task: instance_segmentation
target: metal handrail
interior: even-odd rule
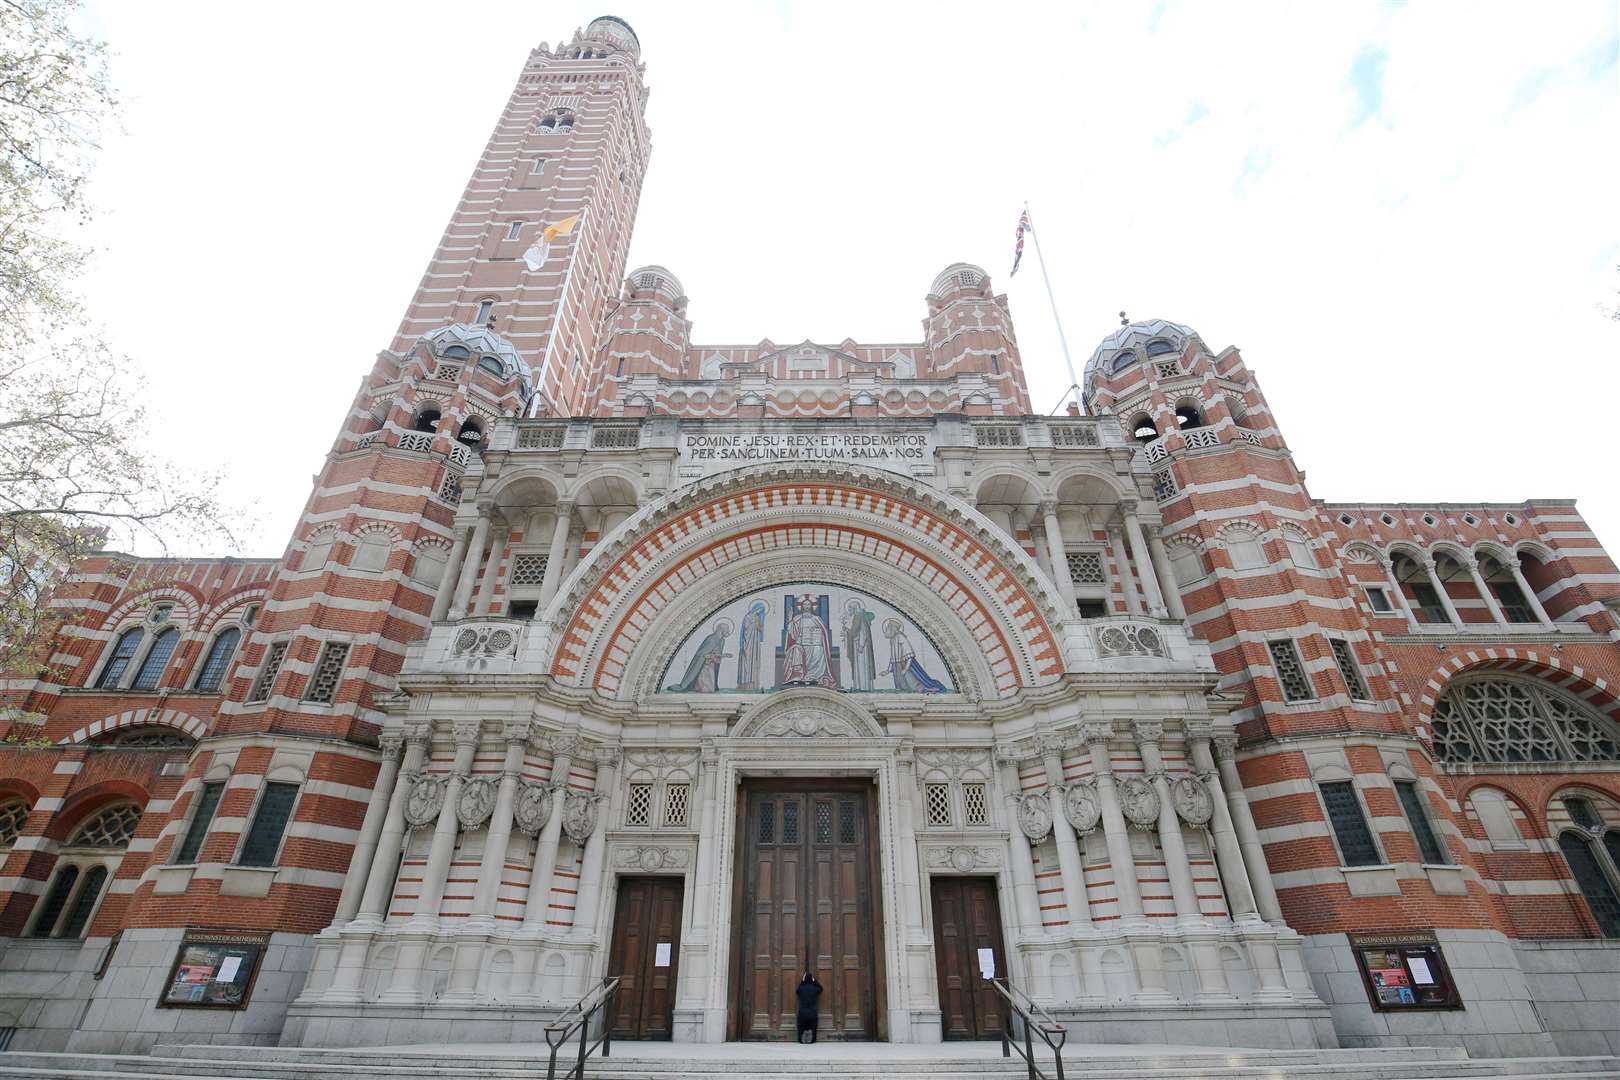
[[[1046,1075],[1037,1065],[1034,1056],[1032,1035],[1038,1035],[1054,1053],[1055,1065],[1055,1080],[1064,1080],[1062,1051],[1067,1035],[1066,1028],[1026,994],[1010,984],[1009,980],[993,978],[986,980],[1011,1009],[1003,1015],[1001,1043],[1004,1058],[1009,1058],[1015,1048],[1026,1063],[1028,1080],[1047,1080]],[[1014,1032],[1012,1017],[1015,1013],[1022,1023],[1022,1047]]]
[[[588,992],[544,1028],[544,1037],[550,1049],[547,1080],[557,1080],[556,1072],[558,1052],[576,1030],[580,1033],[577,1063],[564,1074],[562,1080],[584,1080],[586,1059],[600,1046],[602,1058],[610,1057],[611,1012],[609,1008],[623,976],[602,978],[601,984]],[[590,1040],[589,1029],[591,1020],[600,1011],[604,1012],[600,1039],[593,1045]]]

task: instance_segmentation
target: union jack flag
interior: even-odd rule
[[[1015,258],[1009,277],[1016,275],[1022,256],[1024,244],[1024,235],[1026,231],[1034,232],[1027,209],[1021,215],[1018,223],[1016,235]]]

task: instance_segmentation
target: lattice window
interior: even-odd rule
[[[1267,645],[1279,683],[1282,689],[1285,700],[1290,702],[1309,700],[1315,697],[1310,679],[1302,664],[1295,644],[1291,639],[1268,640]]]
[[[124,848],[133,836],[141,816],[141,809],[133,803],[123,803],[103,810],[81,825],[68,841],[68,847]]]
[[[1096,425],[1078,423],[1049,424],[1052,445],[1056,448],[1094,448],[1102,446]]]
[[[591,445],[592,449],[636,449],[639,445],[640,427],[625,425],[615,425],[613,426],[599,426],[592,429]]]
[[[427,453],[431,451],[434,435],[427,432],[405,432],[400,434],[398,444],[399,448],[403,450],[421,453]]]
[[[538,587],[542,585],[545,578],[548,560],[548,554],[526,553],[518,553],[514,556],[511,574],[511,586],[516,587]]]
[[[972,271],[962,271],[957,274],[960,285],[966,287],[976,287],[982,282],[982,276]]]
[[[989,824],[988,801],[986,784],[971,782],[962,785],[965,816],[965,824],[969,826],[981,826]]]
[[[800,805],[796,802],[790,801],[783,804],[782,827],[782,837],[784,845],[797,845],[800,841]]]
[[[462,497],[462,490],[461,475],[453,470],[447,469],[438,489],[438,499],[452,506],[459,505]]]
[[[651,784],[638,783],[629,785],[625,816],[625,826],[647,826],[651,824],[651,812],[653,789]]]
[[[1070,578],[1074,583],[1084,585],[1105,586],[1107,582],[1103,566],[1102,553],[1097,551],[1066,552],[1066,558]]]
[[[690,785],[682,783],[667,784],[665,792],[665,802],[663,824],[667,827],[686,827],[688,823],[690,799]],[[786,832],[786,819],[784,815],[784,837]]]
[[[117,746],[123,748],[164,749],[189,748],[195,741],[175,728],[159,725],[140,725],[134,727],[121,729],[93,740],[96,744]]]
[[[1371,696],[1354,657],[1353,652],[1348,642],[1338,639],[1329,639],[1333,656],[1350,695],[1353,699],[1369,700]]]
[[[1219,433],[1206,427],[1183,431],[1185,445],[1190,449],[1206,449],[1215,448],[1220,445]]]
[[[17,800],[0,806],[0,847],[10,847],[20,834],[30,811],[29,805],[25,801]]]
[[[949,827],[952,823],[949,785],[940,783],[925,784],[925,816],[926,824],[931,827]]]
[[[440,362],[436,367],[432,375],[433,379],[441,381],[454,382],[458,380],[462,369],[462,365]]]
[[[249,704],[263,702],[267,700],[285,657],[288,645],[286,641],[273,642],[268,649],[265,661],[246,700]]]
[[[517,443],[518,449],[558,449],[564,444],[565,428],[560,425],[539,427],[527,427],[519,430]]]
[[[855,806],[853,802],[840,802],[839,807],[839,844],[852,844],[856,842],[856,829]]]
[[[1381,861],[1360,803],[1355,793],[1353,784],[1348,781],[1322,783],[1321,794],[1343,858],[1346,866],[1376,865]]]
[[[1551,687],[1510,676],[1485,676],[1453,682],[1435,705],[1431,724],[1436,752],[1441,760],[1455,762],[1485,761],[1500,762],[1613,761],[1620,757],[1620,740],[1609,723],[1580,702]]]
[[[975,446],[995,448],[1015,448],[1024,446],[1023,429],[1017,425],[974,425]]]
[[[1433,829],[1424,805],[1424,800],[1414,781],[1395,781],[1395,787],[1400,801],[1409,823],[1423,863],[1437,865],[1448,863],[1443,848]]]
[[[269,782],[266,786],[243,846],[239,866],[274,866],[298,792],[298,785],[293,783]]]
[[[759,804],[758,825],[758,844],[767,845],[775,843],[775,804],[767,801]]]
[[[1170,470],[1166,469],[1153,473],[1153,487],[1156,500],[1162,502],[1167,501],[1177,495],[1178,491],[1173,475]]]
[[[314,672],[305,693],[304,700],[313,703],[330,703],[334,700],[350,650],[350,644],[339,642],[327,642],[323,646]]]
[[[830,844],[832,840],[832,811],[831,804],[827,802],[816,802],[814,809],[814,843],[819,844]]]
[[[1158,378],[1163,379],[1175,378],[1180,375],[1180,366],[1178,362],[1174,361],[1162,361],[1155,364]]]

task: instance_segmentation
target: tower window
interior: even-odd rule
[[[267,701],[286,653],[288,645],[287,641],[279,641],[271,644],[268,650],[265,662],[247,698],[247,704],[253,704]]]
[[[544,157],[534,157],[531,162],[531,175],[539,175],[543,173],[546,161]]]
[[[1277,639],[1266,642],[1284,698],[1288,703],[1313,699],[1315,695],[1310,678],[1301,661],[1295,643],[1289,639]]]
[[[1176,407],[1175,414],[1179,427],[1183,429],[1190,429],[1204,426],[1204,420],[1200,410],[1191,404],[1183,404]]]
[[[521,220],[513,220],[508,223],[507,233],[505,239],[508,240],[519,240],[525,223]]]
[[[1339,781],[1320,784],[1320,792],[1345,866],[1378,865],[1381,859],[1352,782]]]
[[[1131,350],[1125,350],[1115,355],[1110,364],[1110,373],[1118,373],[1136,361],[1137,357]]]
[[[1151,442],[1158,437],[1158,432],[1151,418],[1146,414],[1142,414],[1132,421],[1130,426],[1132,437],[1138,441],[1144,443]]]
[[[481,446],[484,436],[481,426],[475,419],[470,418],[463,422],[457,436],[458,441],[465,445],[474,448]]]
[[[505,377],[505,370],[503,364],[499,359],[491,355],[483,355],[478,362],[478,368],[499,377]]]
[[[323,647],[315,670],[306,690],[304,700],[313,703],[330,703],[334,700],[350,650],[349,643],[328,642]]]
[[[205,783],[196,797],[197,802],[196,809],[183,841],[171,862],[179,864],[195,863],[210,828],[225,786],[223,782]]]
[[[1351,698],[1359,700],[1370,700],[1370,695],[1348,642],[1342,639],[1330,638],[1329,642],[1334,658]]]
[[[138,626],[127,631],[119,638],[111,656],[96,683],[98,689],[115,688],[119,686],[144,636],[144,630]]]
[[[1165,339],[1155,339],[1147,343],[1145,351],[1149,357],[1172,354],[1176,352],[1175,346]]]
[[[1447,863],[1443,847],[1433,829],[1424,806],[1424,799],[1413,781],[1396,781],[1394,785],[1404,812],[1407,817],[1422,860],[1425,864],[1440,865]]]
[[[432,433],[436,432],[441,418],[441,411],[435,406],[426,406],[418,412],[413,423],[413,430],[421,432]]]
[[[475,325],[488,325],[490,319],[492,314],[495,301],[492,299],[484,299],[479,302],[475,316],[473,321]]]

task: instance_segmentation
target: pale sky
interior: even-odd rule
[[[606,11],[635,26],[647,65],[653,152],[629,264],[663,263],[685,284],[697,342],[919,341],[928,283],[950,261],[979,263],[1010,298],[1036,410],[1053,409],[1069,380],[1033,260],[1008,281],[1017,213],[1030,201],[1077,370],[1125,312],[1190,324],[1214,351],[1236,344],[1259,379],[1314,497],[1330,501],[1501,501],[1573,496],[1602,539],[1620,552],[1620,483],[1616,482],[1620,325],[1598,310],[1620,304],[1620,4],[989,4],[550,2],[189,4],[93,2],[89,20],[115,51],[112,73],[125,101],[122,132],[107,139],[93,194],[101,213],[88,238],[100,251],[84,289],[93,315],[146,372],[160,453],[229,475],[229,496],[255,507],[242,555],[280,555],[358,383],[390,338],[533,43],[558,41]]]

